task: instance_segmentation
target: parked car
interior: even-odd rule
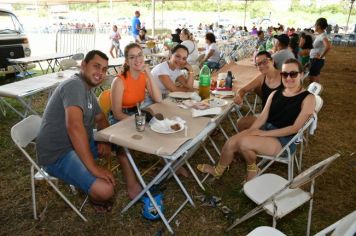
[[[12,76],[15,74],[15,70],[10,64],[7,59],[12,58],[19,58],[26,57],[31,55],[31,50],[29,45],[29,41],[27,37],[21,24],[15,14],[10,11],[4,9],[0,9],[0,76]]]

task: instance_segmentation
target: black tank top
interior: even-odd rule
[[[261,95],[262,105],[262,109],[263,109],[266,103],[269,96],[272,92],[276,90],[280,90],[284,88],[282,81],[281,83],[278,87],[274,88],[272,88],[268,87],[268,86],[265,81],[266,80],[266,76],[265,75],[261,89]]]
[[[272,100],[268,116],[267,122],[273,125],[278,128],[281,128],[293,125],[301,110],[302,103],[306,96],[310,94],[307,90],[299,94],[292,97],[287,97],[283,95],[283,89],[277,90],[272,99]]]

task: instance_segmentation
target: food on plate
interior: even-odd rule
[[[179,123],[178,123],[171,125],[170,128],[175,131],[177,131],[181,129],[181,127]]]
[[[160,113],[157,113],[153,116],[158,120],[164,120],[164,116]]]

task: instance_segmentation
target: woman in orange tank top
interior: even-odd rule
[[[109,117],[110,124],[113,124],[128,117],[136,112],[136,104],[144,101],[145,97],[145,90],[146,88],[154,102],[160,102],[162,99],[161,93],[159,88],[153,81],[149,66],[144,64],[144,57],[142,49],[137,43],[131,43],[125,47],[124,53],[125,61],[122,73],[116,77],[111,86],[111,113]],[[138,195],[142,189],[127,158],[126,154],[118,149],[117,154],[119,162],[122,167],[123,174],[125,178],[129,197],[132,199]]]
[[[134,111],[137,103],[143,102],[145,98],[145,89],[146,89],[154,102],[160,102],[162,98],[160,90],[154,82],[148,65],[144,65],[144,57],[142,49],[137,43],[131,43],[124,49],[125,61],[122,73],[113,81],[111,91],[112,112],[115,119],[120,120],[124,119],[130,115],[127,111]]]

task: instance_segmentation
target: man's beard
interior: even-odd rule
[[[95,84],[86,76],[85,75],[83,72],[82,76],[84,80],[87,84],[88,86],[92,88],[97,86],[101,83]]]

